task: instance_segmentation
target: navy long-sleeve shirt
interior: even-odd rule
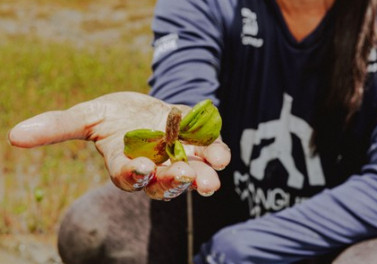
[[[354,125],[347,136],[339,135],[336,153],[332,149],[313,155],[310,148],[313,122],[319,90],[325,84],[326,68],[323,64],[326,48],[333,34],[334,13],[331,9],[312,33],[298,43],[292,36],[277,5],[274,0],[160,0],[156,7],[153,29],[155,33],[152,85],[151,95],[172,103],[194,104],[209,97],[219,106],[223,119],[222,137],[232,150],[232,163],[221,175],[222,189],[211,198],[196,197],[194,203],[196,247],[210,238],[208,243],[202,246],[195,263],[290,263],[300,259],[328,252],[366,238],[377,235],[377,132],[372,133],[377,123],[377,88],[376,83],[377,57],[374,49],[369,57],[368,74],[362,106],[356,117]],[[183,202],[178,199],[171,205],[152,202],[152,219],[156,224],[156,229],[169,222],[184,235],[184,221]],[[185,243],[172,239],[174,246],[152,246],[157,255],[175,248],[176,254],[168,253],[174,264],[183,255]],[[233,225],[250,218],[259,218],[239,224]],[[153,215],[153,208],[161,212]],[[226,228],[212,236],[219,228]]]

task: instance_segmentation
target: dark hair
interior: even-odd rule
[[[358,110],[362,102],[364,91],[364,86],[367,74],[368,57],[375,43],[376,33],[375,27],[376,19],[377,0],[337,0],[334,5],[335,24],[334,29],[333,38],[328,50],[328,54],[326,62],[326,68],[328,69],[327,84],[321,91],[316,118],[314,124],[314,132],[312,140],[315,151],[321,151],[321,149],[326,149],[337,142],[337,137],[351,126],[354,115]]]

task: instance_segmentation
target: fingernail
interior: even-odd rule
[[[190,176],[180,175],[181,176],[176,176],[175,179],[177,181],[184,184],[186,183],[190,183],[193,182],[194,178]]]
[[[140,173],[142,172],[134,171],[133,174],[133,178],[135,179],[136,183],[135,182],[133,186],[135,189],[139,189],[145,187],[153,177],[154,175],[154,173],[153,172],[146,174]]]
[[[208,192],[202,192],[198,191],[198,192],[201,196],[208,197],[212,196],[214,193],[214,191]]]
[[[12,146],[12,143],[10,139],[10,132],[12,131],[8,131],[7,136],[7,142],[9,146]]]
[[[148,159],[142,157],[132,160],[128,165],[131,169],[132,167],[132,179],[136,182],[132,185],[135,189],[139,189],[145,187],[154,176],[156,172],[155,164],[151,161]]]
[[[219,166],[213,169],[217,170],[215,171],[220,171],[224,170],[227,166],[225,165],[221,165],[223,166]]]
[[[165,191],[163,195],[164,199],[169,199],[174,198],[178,196],[191,185],[191,182],[189,182],[177,186],[177,187],[169,189],[170,190]]]

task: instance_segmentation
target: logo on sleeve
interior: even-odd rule
[[[304,160],[306,167],[307,181],[310,186],[321,186],[325,185],[325,179],[319,155],[313,155],[310,149],[310,138],[312,134],[312,128],[308,125],[306,121],[296,116],[292,115],[291,111],[293,98],[286,93],[283,98],[283,104],[279,119],[266,122],[258,125],[257,129],[246,129],[243,131],[240,144],[241,148],[241,159],[249,170],[245,175],[237,171],[234,174],[234,182],[236,187],[236,191],[240,196],[242,200],[248,200],[250,208],[250,214],[253,216],[259,216],[262,209],[269,211],[276,211],[290,206],[291,200],[290,194],[280,188],[276,188],[265,190],[256,188],[250,178],[252,177],[259,181],[264,181],[266,168],[271,161],[279,161],[285,170],[288,176],[286,186],[293,189],[300,190],[304,188],[305,176],[297,167],[293,155],[293,144],[292,135],[299,139],[303,150]],[[274,140],[270,144],[263,146],[260,151],[259,155],[252,155],[256,146],[261,146],[262,140]],[[300,202],[303,198],[296,197],[295,203]]]
[[[256,13],[247,8],[242,8],[241,10],[242,22],[242,29],[241,36],[242,44],[245,45],[249,45],[258,48],[262,47],[264,42],[263,39],[257,37],[259,29],[257,21],[257,17]]]
[[[154,44],[154,48],[153,61],[155,61],[164,54],[168,53],[177,49],[178,45],[177,42],[179,38],[177,34],[175,34],[171,33],[171,34],[166,35],[156,40]]]
[[[376,48],[373,48],[370,53],[368,58],[368,62],[367,71],[369,73],[373,73],[377,72],[377,53]]]

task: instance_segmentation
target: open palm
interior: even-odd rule
[[[123,139],[124,134],[128,131],[141,128],[148,128],[164,131],[168,114],[172,106],[150,96],[138,93],[128,92],[121,92],[106,95],[74,106],[64,111],[56,111],[46,112],[19,123],[9,132],[9,139],[12,145],[27,148],[56,143],[72,139],[80,139],[93,141],[99,151],[103,156],[111,178],[115,185],[126,191],[134,191],[143,189],[153,199],[170,199],[177,196],[190,186],[197,190],[202,195],[210,195],[220,187],[220,183],[216,170],[224,168],[230,162],[230,152],[227,146],[219,139],[207,147],[201,147],[185,146],[189,160],[188,164],[184,162],[166,163],[157,167],[151,160],[144,157],[130,159],[125,156],[123,150],[124,146]],[[177,105],[183,112],[187,112],[189,107],[181,105]]]

